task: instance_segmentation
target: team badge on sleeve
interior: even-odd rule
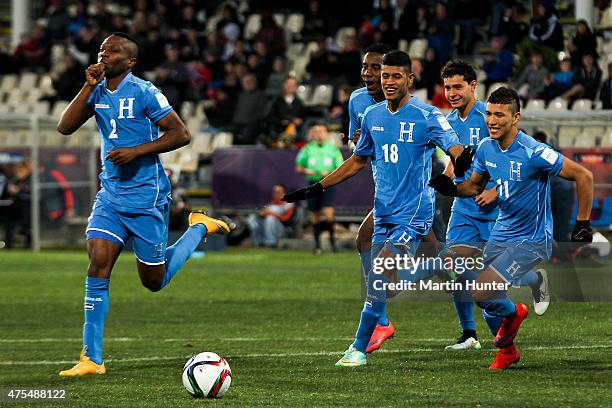
[[[166,97],[161,93],[161,92],[155,95],[155,96],[159,104],[162,109],[170,105]]]

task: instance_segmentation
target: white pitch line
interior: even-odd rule
[[[166,339],[150,338],[116,337],[114,338],[104,338],[104,342],[129,342],[148,341],[180,342],[223,341],[247,342],[268,341],[272,341],[276,342],[283,341],[352,341],[355,337],[303,337],[281,338],[276,337],[272,338],[256,337],[241,337],[219,338],[170,338]],[[0,344],[5,343],[11,344],[28,343],[78,342],[82,342],[82,338],[47,338],[25,339],[0,339]],[[426,338],[418,339],[410,338],[410,342],[445,342],[455,340],[452,338]]]
[[[321,351],[319,352],[276,353],[256,353],[233,355],[226,355],[226,359],[257,358],[278,358],[297,357],[320,356],[341,356],[343,351]],[[612,348],[612,342],[605,344],[586,345],[566,346],[527,346],[519,348],[522,350],[533,350],[537,351],[556,350],[586,350]],[[187,359],[193,355],[185,355],[181,356],[159,356],[126,358],[108,359],[104,362],[113,363],[123,363],[149,361],[158,361],[181,360]],[[58,360],[54,361],[46,360],[41,360],[37,361],[0,361],[0,366],[25,365],[49,365],[74,364],[76,360]],[[376,354],[392,354],[428,352],[442,352],[449,353],[442,348],[412,348],[400,350],[391,350],[387,349],[377,351]]]

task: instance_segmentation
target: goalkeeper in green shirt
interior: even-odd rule
[[[309,128],[308,136],[311,141],[300,150],[296,158],[296,172],[306,175],[307,185],[318,182],[339,166],[344,161],[339,148],[328,141],[328,132],[327,125],[322,122],[316,122]],[[334,232],[334,210],[332,206],[333,198],[333,189],[326,189],[324,193],[308,200],[308,208],[311,212],[311,221],[313,228],[315,243],[314,254],[321,254],[320,237],[322,230],[328,230],[332,251],[336,251]]]

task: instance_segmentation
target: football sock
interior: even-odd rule
[[[333,221],[327,221],[326,224],[329,235],[330,243],[333,251],[337,250],[336,249],[335,230]]]
[[[362,267],[362,271],[364,279],[364,282],[367,281],[367,278],[371,269],[372,263],[372,257],[371,252],[372,251],[368,250],[367,251],[363,251],[359,253],[360,258]]]
[[[530,270],[522,276],[520,282],[520,286],[529,286],[532,288],[537,288],[541,283],[541,275],[537,273],[532,270]]]
[[[385,301],[366,301],[363,309],[361,313],[360,322],[355,336],[355,340],[352,347],[364,353],[365,353],[369,341],[382,312],[385,306]]]
[[[475,338],[473,339],[477,340],[477,335],[475,330],[471,329],[464,329],[463,332],[462,336],[465,340],[466,339],[470,337]]]
[[[166,286],[170,281],[182,267],[196,249],[202,239],[207,235],[207,230],[204,224],[195,224],[187,229],[183,235],[179,238],[175,244],[167,248],[166,253],[166,269],[160,289]]]
[[[85,349],[85,355],[98,364],[102,364],[102,348],[104,329],[104,325],[109,309],[109,278],[98,278],[87,276],[85,286],[84,313],[83,338],[83,345]]]
[[[381,314],[377,322],[377,324],[381,325],[382,326],[387,326],[389,325],[389,321],[387,315],[387,306],[385,302],[383,305],[383,310],[382,308]]]
[[[478,306],[485,310],[488,314],[503,317],[505,317],[516,312],[516,307],[514,303],[507,297],[504,298],[484,301],[477,302]]]
[[[322,224],[322,222],[318,222],[313,225],[313,232],[315,243],[315,248],[318,249],[321,247],[320,243],[320,239]]]
[[[463,274],[459,275],[457,282],[462,283],[464,289],[452,291],[454,305],[462,330],[475,330],[475,323],[473,305],[473,299],[471,295],[471,291],[466,289],[466,281],[470,281],[476,278],[477,274],[470,270],[466,270]]]
[[[493,336],[496,336],[503,319],[502,317],[494,315],[487,313],[487,311],[483,309],[482,311],[482,315],[484,318]]]

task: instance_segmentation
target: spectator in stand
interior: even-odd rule
[[[264,109],[266,102],[266,98],[265,93],[257,88],[257,80],[254,74],[248,73],[242,77],[241,81],[242,87],[242,91],[238,96],[237,105],[232,120],[232,125],[235,135],[234,142],[239,145],[252,144],[256,143],[261,131],[261,121],[264,117]]]
[[[540,0],[536,8],[535,15],[531,23],[529,30],[529,38],[534,41],[550,48],[556,51],[563,51],[564,49],[563,30],[555,9],[553,0]]]
[[[603,83],[600,94],[600,98],[602,102],[602,108],[607,110],[612,109],[612,61],[608,65],[608,79]]]
[[[372,43],[383,43],[387,44],[393,48],[397,48],[399,39],[397,33],[389,23],[385,20],[381,20],[376,31],[374,33]]]
[[[55,73],[51,74],[53,88],[55,89],[56,93],[52,98],[55,101],[59,100],[66,101],[71,101],[80,90],[82,87],[82,83],[85,78],[84,75],[84,68],[69,51],[65,56],[64,59],[65,70],[60,73]]]
[[[269,145],[279,148],[293,146],[301,131],[301,127],[304,122],[304,107],[302,102],[296,94],[298,84],[297,79],[293,76],[287,76],[283,85],[283,95],[276,98],[272,104],[267,119],[269,125],[270,135]]]
[[[192,29],[197,31],[202,32],[206,30],[206,26],[202,22],[198,21],[194,7],[190,5],[185,5],[182,9],[182,18],[178,26],[183,30],[188,30]]]
[[[506,39],[505,43],[507,49],[513,52],[517,52],[517,46],[528,36],[529,30],[528,18],[524,6],[518,2],[514,2],[506,9],[499,32],[499,35]],[[499,1],[498,3],[503,3],[503,1]]]
[[[233,116],[236,108],[236,100],[231,95],[227,87],[226,86],[222,86],[214,90],[210,90],[209,95],[211,96],[209,100],[202,101],[201,106],[205,113],[211,127],[221,130],[226,130],[231,129]]]
[[[109,29],[110,32],[128,32],[128,26],[125,19],[122,15],[117,14],[113,14],[111,18],[111,25]]]
[[[230,4],[226,4],[223,8],[220,20],[217,23],[216,27],[216,31],[225,35],[228,33],[238,34],[235,36],[240,39],[242,30],[242,25],[238,16],[238,12],[234,6]]]
[[[416,90],[423,89],[427,89],[428,84],[425,81],[422,76],[424,71],[422,61],[417,58],[412,59],[411,70],[414,77],[411,88],[409,89],[410,93],[414,93]]]
[[[284,56],[286,50],[285,33],[283,29],[276,22],[271,11],[265,11],[261,17],[261,27],[255,36],[253,40],[263,42],[266,46],[269,57]]]
[[[581,18],[576,24],[576,30],[567,45],[567,49],[569,50],[571,56],[571,60],[574,67],[579,67],[582,63],[582,56],[586,54],[591,54],[596,60],[598,56],[597,49],[597,40],[587,21]]]
[[[47,50],[44,38],[44,28],[39,25],[35,25],[30,33],[25,36],[15,49],[13,56],[18,62],[20,68],[32,71],[43,70],[49,70],[46,62]]]
[[[449,16],[447,6],[443,3],[439,1],[435,3],[434,12],[434,17],[430,22],[428,30],[429,35],[428,40],[429,46],[435,50],[437,64],[441,66],[453,57],[454,29],[454,22]]]
[[[545,79],[546,88],[545,95],[545,100],[551,100],[560,96],[570,89],[572,89],[574,72],[572,68],[571,58],[565,58],[560,63],[559,71],[556,72]]]
[[[165,58],[164,45],[163,41],[158,30],[151,30],[147,32],[147,37],[141,49],[142,50],[139,56],[138,65],[140,65],[143,71],[149,71],[153,70],[163,62]]]
[[[519,90],[519,95],[523,100],[534,99],[539,99],[544,97],[545,87],[545,80],[549,73],[548,69],[543,66],[543,55],[538,52],[533,52],[530,58],[530,63],[526,66],[512,86],[515,89]],[[523,84],[528,84],[527,91],[524,91],[520,89]]]
[[[419,39],[426,38],[428,25],[428,8],[418,0],[409,0],[406,4],[403,12],[399,20],[398,27],[398,34],[400,38],[406,39],[409,43],[413,40],[419,38]]]
[[[156,68],[156,83],[161,89],[163,93],[177,112],[180,112],[180,108],[183,101],[184,96],[183,92],[186,88],[188,81],[188,71],[185,63],[179,60],[179,49],[173,45],[166,45],[166,61]]]
[[[347,84],[344,84],[338,88],[337,95],[330,108],[328,114],[329,123],[338,123],[339,121],[341,131],[344,136],[343,137],[345,145],[348,141],[348,137],[350,117],[348,106],[351,92],[354,88]]]
[[[95,23],[88,23],[80,29],[77,36],[68,47],[68,49],[78,60],[81,65],[86,66],[97,63],[97,55],[99,51],[99,45],[101,41],[99,37],[100,33],[99,26]]]
[[[421,77],[428,91],[427,94],[429,100],[433,97],[435,89],[435,85],[440,83],[440,75],[441,67],[442,66],[438,65],[434,50],[430,47],[426,52],[424,61],[422,61],[423,67],[423,72]]]
[[[594,101],[601,84],[602,75],[602,71],[595,62],[594,56],[589,54],[584,54],[582,57],[582,67],[577,70],[573,77],[574,86],[562,95],[562,98],[572,103],[575,99],[584,98]]]
[[[308,4],[308,9],[304,14],[304,24],[301,33],[301,40],[306,43],[313,41],[317,41],[320,36],[327,37],[332,35],[333,25],[333,21],[331,17],[327,12],[320,9],[320,5],[318,0],[311,0]]]
[[[67,30],[70,23],[70,16],[69,16],[65,5],[62,5],[62,2],[58,0],[52,0],[46,11],[46,20],[45,37],[52,40],[64,40],[67,34]]]
[[[310,61],[306,68],[307,72],[311,73],[311,82],[316,83],[324,83],[329,82],[339,74],[339,56],[337,52],[333,51],[328,48],[327,39],[324,37],[319,37],[318,42],[318,50],[312,53],[310,57]]]
[[[295,212],[295,204],[282,201],[282,197],[286,194],[286,187],[282,184],[278,183],[273,186],[272,193],[272,201],[264,207],[256,214],[250,214],[247,220],[251,235],[252,245],[256,247],[263,246],[274,248],[278,246],[279,239],[284,235],[286,226],[290,225]]]
[[[434,94],[431,100],[431,105],[435,106],[441,110],[446,110],[450,111],[452,108],[451,104],[448,101],[445,95],[444,89],[441,84],[436,84]]]
[[[188,29],[184,31],[184,40],[182,45],[180,49],[180,56],[181,60],[186,62],[201,59],[204,49],[204,45],[199,37],[198,32],[194,29]]]
[[[353,68],[362,64],[362,57],[360,48],[356,37],[354,36],[347,37],[343,48],[339,56],[339,60],[342,68],[341,69],[345,82],[353,86],[358,86],[361,80],[360,73]]]
[[[492,37],[499,36],[501,33],[501,27],[503,20],[503,18],[506,14],[509,7],[508,3],[512,2],[508,0],[491,0],[491,12],[489,32],[491,38]]]
[[[308,185],[319,181],[329,174],[343,162],[343,158],[339,148],[328,141],[328,132],[327,125],[322,122],[315,122],[309,129],[308,137],[311,141],[300,150],[296,158],[296,171],[305,175]],[[333,204],[334,191],[332,187],[318,196],[308,200],[308,208],[311,212],[311,223],[313,227],[315,243],[314,254],[321,254],[320,234],[324,230],[328,230],[332,251],[336,252],[334,229],[334,211]]]
[[[483,23],[483,18],[486,18],[487,2],[480,0],[457,0],[453,2],[453,17],[459,28],[459,42],[457,52],[461,55],[471,55],[473,52],[473,48],[478,36],[475,28]]]
[[[393,29],[394,23],[394,11],[391,5],[389,0],[378,0],[378,8],[375,8],[372,12],[373,18],[379,19],[380,23],[386,22],[390,29]]]
[[[268,77],[266,84],[265,91],[266,95],[273,97],[279,96],[283,95],[283,85],[287,76],[286,61],[283,57],[277,57],[273,60],[272,67],[272,71]]]
[[[486,74],[485,87],[485,93],[488,93],[488,89],[491,84],[498,82],[507,82],[511,76],[513,71],[513,55],[508,49],[504,48],[504,43],[502,37],[492,37],[490,41],[490,53],[484,57],[483,69]]]

